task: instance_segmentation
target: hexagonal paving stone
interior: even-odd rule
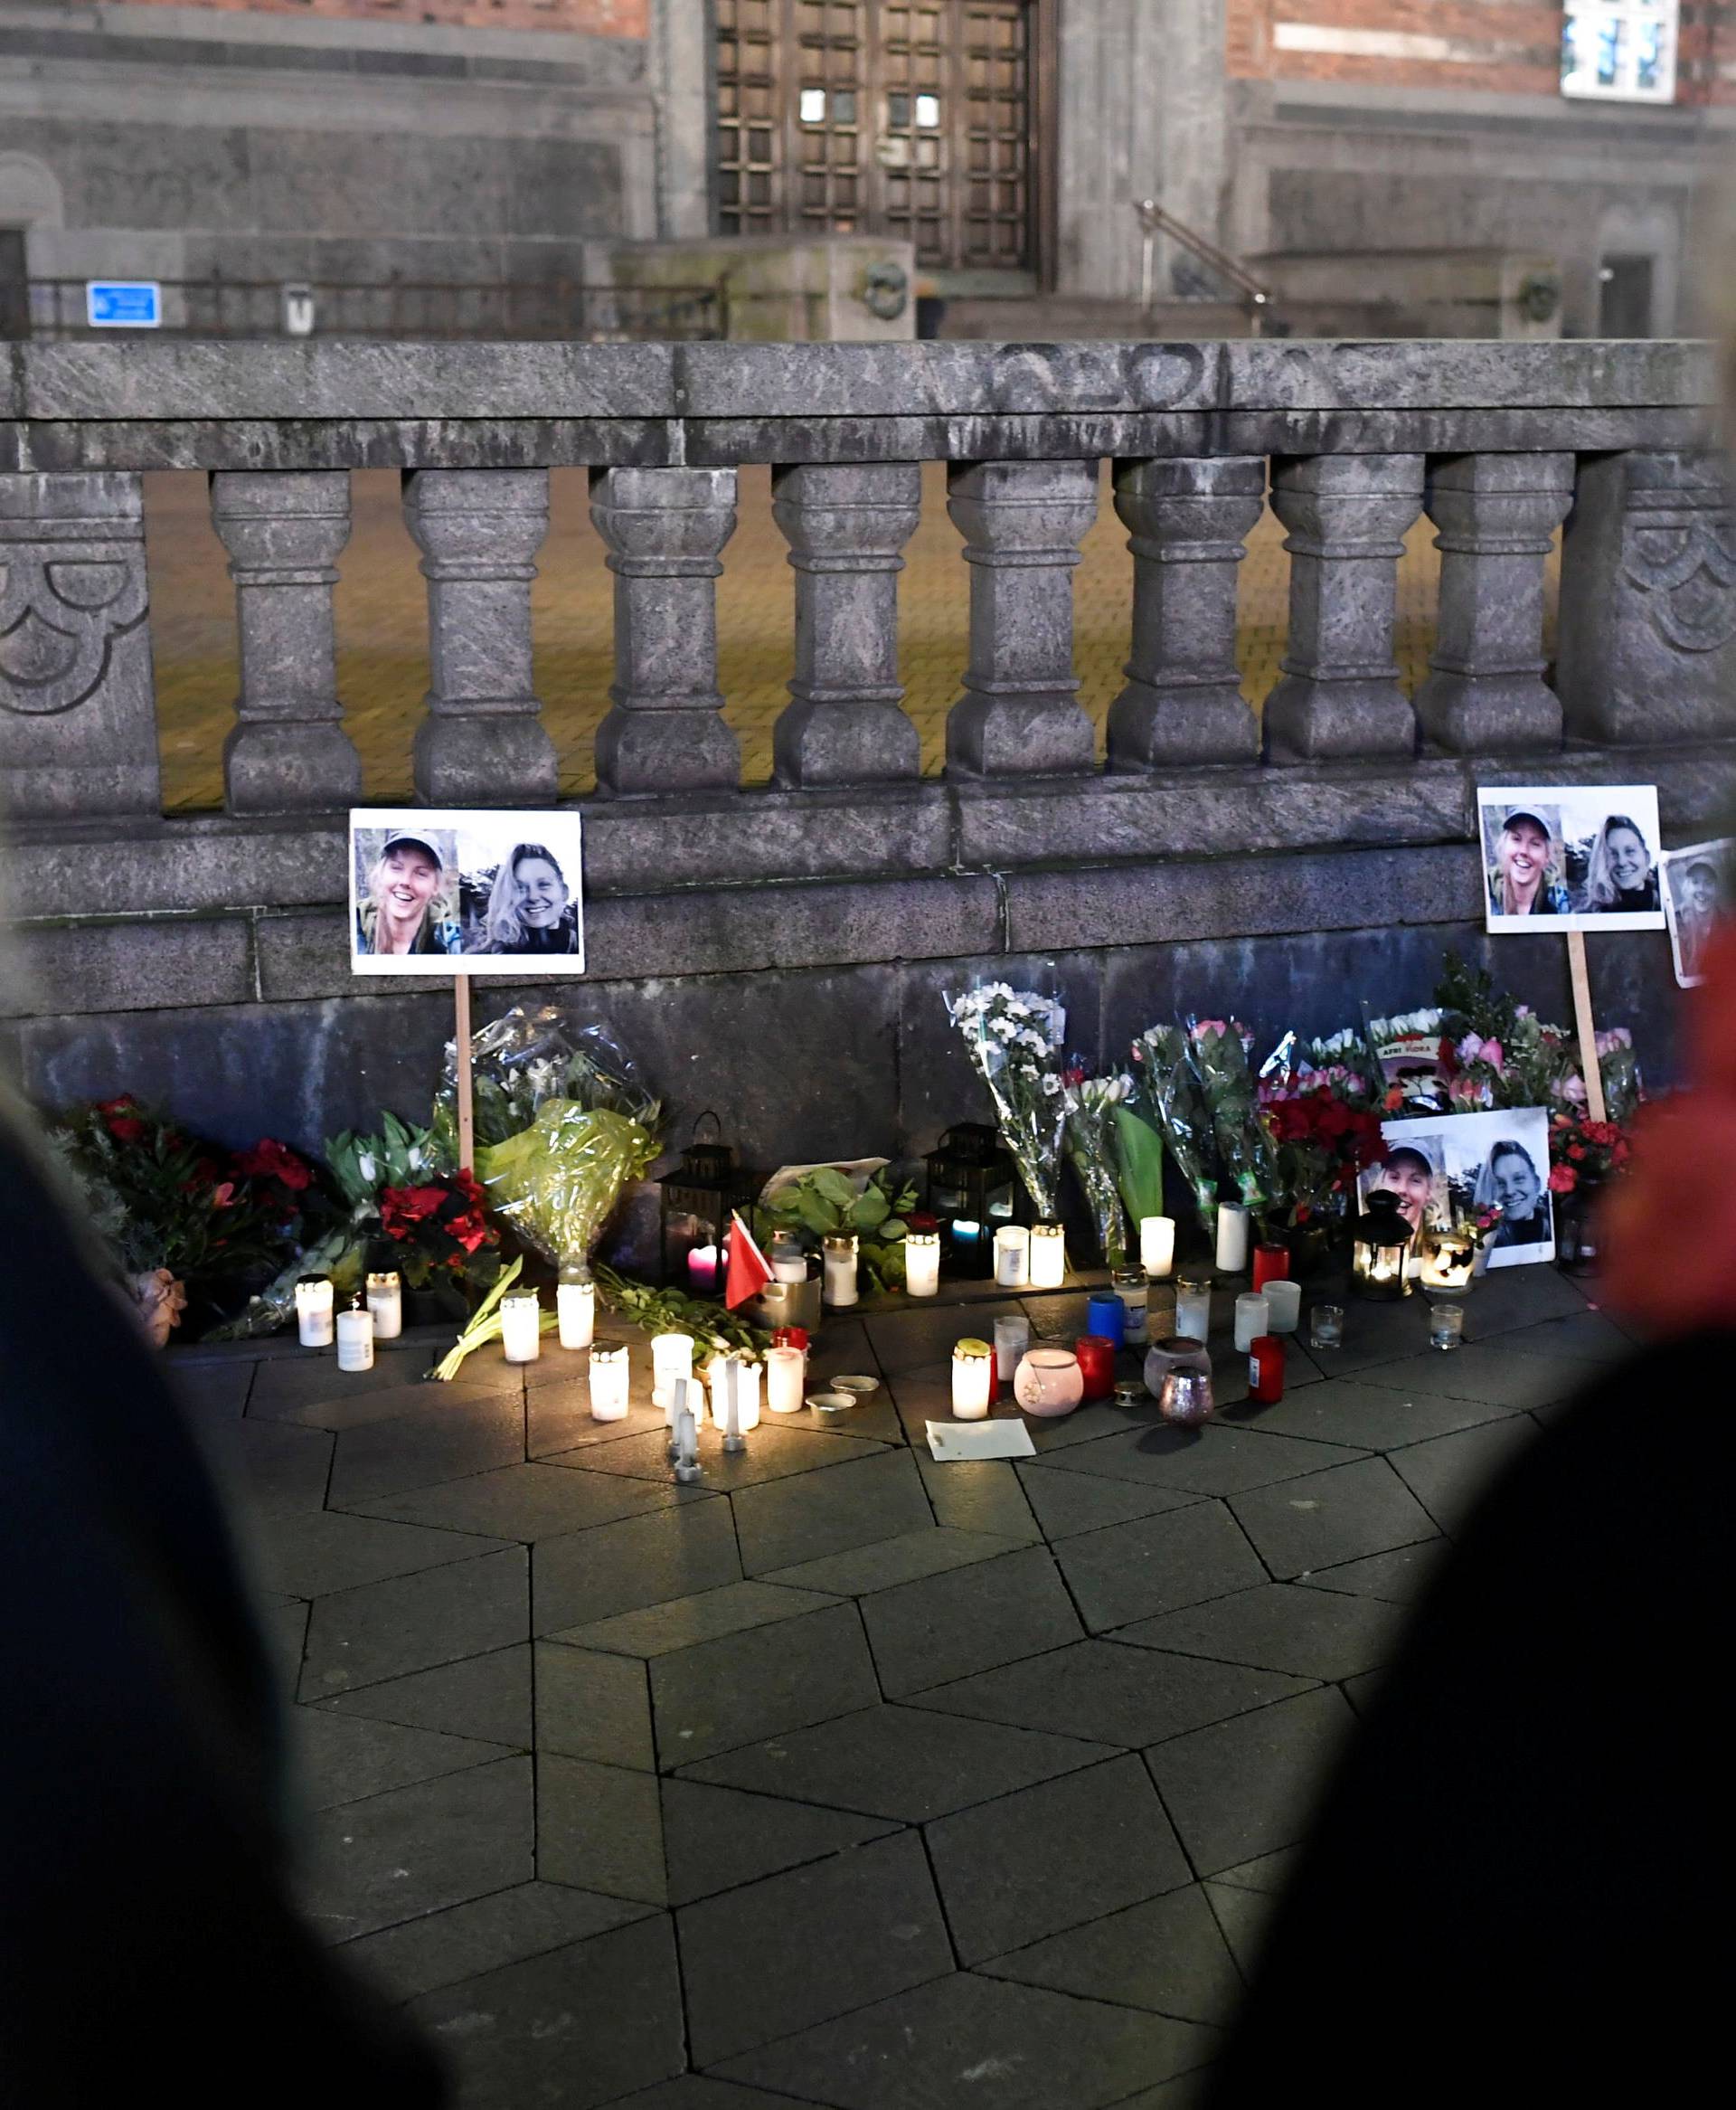
[[[1232,1518],[1220,1503],[1203,1501],[1175,1511],[1069,1538],[1054,1552],[1089,1632],[1098,1632],[1267,1580],[1266,1571]]]
[[[1329,1686],[1157,1745],[1147,1755],[1147,1763],[1194,1869],[1203,1877],[1295,1842],[1305,1832],[1318,1790],[1354,1718],[1342,1694]]]
[[[856,1607],[840,1604],[816,1611],[800,1619],[754,1628],[651,1659],[650,1676],[659,1765],[666,1771],[741,1746],[858,1710],[881,1697]]]
[[[731,1498],[744,1573],[757,1576],[887,1538],[928,1525],[933,1519],[914,1460],[908,1452],[885,1451],[741,1491]]]
[[[1052,1555],[1045,1547],[1022,1547],[995,1560],[960,1568],[868,1595],[860,1606],[882,1689],[887,1698],[901,1698],[932,1685],[1082,1639],[1082,1629]]]
[[[525,1549],[516,1547],[474,1560],[456,1563],[319,1598],[312,1607],[300,1697],[310,1700],[504,1647],[529,1638]]]
[[[544,1634],[594,1623],[627,1612],[717,1588],[741,1579],[741,1572],[729,1502],[714,1497],[538,1543],[532,1551],[535,1632]]]
[[[1235,1497],[1229,1505],[1274,1576],[1287,1579],[1307,1570],[1327,1566],[1435,1537],[1438,1528],[1384,1458],[1371,1458]]]

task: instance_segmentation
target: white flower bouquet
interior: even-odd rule
[[[1067,1117],[1061,1060],[1066,1017],[1064,1006],[1052,998],[999,982],[982,984],[942,1000],[991,1096],[1003,1142],[1012,1155],[1041,1219],[1058,1221],[1061,1157]]]
[[[1117,1179],[1117,1113],[1132,1092],[1132,1079],[1124,1075],[1091,1078],[1076,1070],[1066,1073],[1061,1095],[1065,1111],[1065,1149],[1088,1202],[1106,1264],[1120,1265],[1127,1252],[1127,1226]]]

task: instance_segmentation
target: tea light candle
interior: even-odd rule
[[[799,1412],[804,1403],[806,1356],[802,1348],[787,1345],[774,1345],[766,1351],[766,1406],[773,1415]]]
[[[557,1284],[558,1338],[562,1349],[580,1350],[591,1347],[594,1339],[595,1286],[590,1280],[562,1279]]]
[[[904,1239],[906,1292],[912,1297],[929,1297],[938,1294],[939,1273],[939,1238],[938,1234],[911,1232]]]
[[[760,1420],[761,1376],[760,1364],[735,1354],[714,1358],[707,1369],[712,1424],[727,1434],[744,1434],[758,1427]]]
[[[995,1377],[1000,1384],[1010,1385],[1016,1372],[1020,1361],[1030,1347],[1031,1329],[1029,1319],[1022,1316],[1008,1316],[995,1319],[993,1330]]]
[[[1030,1276],[1031,1235],[1024,1225],[1005,1225],[995,1232],[995,1281],[999,1286],[1015,1288],[1028,1286]]]
[[[1148,1328],[1147,1279],[1142,1268],[1123,1268],[1111,1271],[1111,1283],[1124,1306],[1125,1317],[1124,1339],[1126,1345],[1143,1347],[1146,1343]]]
[[[957,1342],[952,1357],[951,1401],[953,1416],[959,1420],[975,1420],[987,1417],[993,1386],[995,1367],[992,1348],[982,1340],[968,1338]]]
[[[692,1248],[685,1258],[689,1291],[695,1294],[710,1296],[718,1287],[720,1265],[719,1248],[715,1244]]]
[[[589,1368],[589,1392],[591,1418],[600,1422],[626,1419],[629,1410],[630,1373],[627,1346],[597,1346],[591,1348]]]
[[[1040,1289],[1056,1289],[1061,1286],[1065,1274],[1064,1233],[1059,1224],[1040,1223],[1031,1227],[1029,1273],[1031,1287]]]
[[[967,1254],[974,1254],[980,1244],[982,1236],[982,1227],[979,1222],[972,1219],[954,1218],[948,1226],[949,1235],[954,1244]]]
[[[501,1338],[505,1361],[514,1364],[525,1364],[539,1358],[541,1339],[541,1311],[537,1293],[533,1290],[510,1292],[500,1300]]]
[[[802,1283],[807,1280],[807,1256],[800,1247],[786,1244],[773,1245],[769,1257],[774,1281],[788,1283]]]
[[[1299,1322],[1301,1285],[1292,1279],[1269,1280],[1263,1290],[1269,1307],[1270,1332],[1276,1336],[1295,1332]]]
[[[1232,1273],[1241,1273],[1248,1264],[1249,1231],[1249,1215],[1247,1209],[1232,1205],[1220,1205],[1217,1221],[1215,1263],[1219,1272]]]
[[[402,1329],[401,1280],[396,1270],[368,1273],[365,1279],[366,1308],[373,1321],[373,1339],[381,1340],[399,1338]]]
[[[853,1236],[829,1236],[824,1240],[824,1270],[823,1301],[835,1309],[853,1306],[859,1301],[857,1240]]]
[[[1249,1292],[1237,1297],[1234,1314],[1234,1347],[1241,1353],[1249,1353],[1254,1340],[1269,1333],[1269,1306],[1266,1293]]]
[[[338,1369],[354,1372],[369,1370],[373,1365],[374,1320],[371,1312],[358,1305],[337,1314],[335,1322],[336,1357]]]
[[[334,1292],[331,1281],[327,1277],[311,1276],[301,1278],[295,1286],[299,1345],[313,1348],[331,1347],[334,1338]]]
[[[1176,1286],[1175,1324],[1175,1333],[1205,1341],[1210,1337],[1212,1285],[1209,1281],[1179,1276]]]
[[[1139,1219],[1140,1254],[1141,1264],[1149,1280],[1167,1279],[1173,1267],[1175,1227],[1175,1220],[1163,1215]]]
[[[665,1411],[667,1421],[673,1425],[675,1382],[693,1377],[694,1342],[689,1335],[665,1331],[653,1337],[651,1341],[652,1361],[652,1403]]]

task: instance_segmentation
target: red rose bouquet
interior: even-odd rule
[[[1271,1142],[1276,1169],[1272,1206],[1266,1217],[1268,1230],[1300,1225],[1331,1210],[1354,1187],[1359,1171],[1380,1160],[1382,1146],[1380,1115],[1365,1103],[1366,1082],[1356,1072],[1311,1069],[1264,1083],[1260,1087],[1260,1114]]]

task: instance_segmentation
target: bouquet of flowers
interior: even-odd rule
[[[902,1286],[905,1279],[904,1241],[910,1215],[917,1205],[916,1188],[891,1174],[884,1160],[860,1161],[855,1171],[837,1164],[781,1169],[768,1181],[754,1212],[756,1235],[788,1237],[809,1250],[817,1250],[826,1236],[856,1236],[861,1269],[876,1290]]]
[[[352,1225],[358,1237],[386,1246],[407,1290],[456,1292],[467,1310],[471,1298],[463,1293],[490,1285],[499,1271],[499,1235],[484,1216],[486,1196],[468,1170],[439,1171],[429,1131],[416,1129],[388,1112],[377,1137],[344,1133],[326,1144],[326,1159],[335,1183],[352,1208]]]
[[[1153,1026],[1133,1042],[1132,1056],[1146,1102],[1174,1161],[1193,1191],[1203,1227],[1210,1233],[1216,1227],[1218,1172],[1212,1117],[1190,1057],[1187,1036],[1178,1026]]]
[[[975,1067],[988,1089],[1003,1142],[1013,1156],[1040,1218],[1050,1221],[1058,1219],[1061,1157],[1065,1124],[1060,1053],[1065,1032],[1065,1008],[1058,1001],[1032,990],[1016,991],[1005,982],[981,985],[944,999],[950,1019],[963,1037]]]
[[[1235,1182],[1239,1202],[1245,1207],[1259,1210],[1275,1193],[1277,1175],[1269,1141],[1259,1116],[1255,1083],[1247,1061],[1252,1036],[1236,1021],[1189,1019],[1190,1052],[1211,1116],[1221,1167]]]
[[[1132,1079],[1124,1075],[1092,1079],[1077,1062],[1063,1074],[1062,1094],[1065,1150],[1083,1189],[1106,1263],[1118,1266],[1125,1257],[1127,1234],[1117,1182],[1116,1114],[1132,1090]]]
[[[597,1027],[576,1027],[559,1008],[517,1006],[472,1036],[472,1060],[476,1140],[474,1170],[489,1208],[556,1266],[587,1259],[627,1183],[644,1175],[657,1153],[661,1109],[624,1055]],[[430,1138],[440,1170],[457,1173],[456,1053],[450,1043]]]
[[[1296,1072],[1260,1085],[1260,1112],[1275,1152],[1275,1183],[1269,1225],[1298,1226],[1332,1211],[1354,1189],[1359,1171],[1379,1160],[1382,1148],[1380,1119],[1360,1096],[1367,1082],[1356,1072],[1324,1068]]]
[[[1547,1186],[1556,1195],[1572,1194],[1583,1185],[1596,1185],[1624,1169],[1631,1158],[1631,1142],[1624,1126],[1614,1121],[1592,1121],[1578,1107],[1552,1114],[1550,1126],[1550,1150],[1552,1167]]]

